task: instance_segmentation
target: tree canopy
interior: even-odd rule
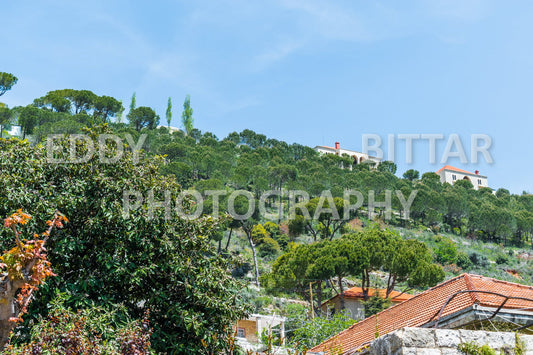
[[[18,79],[17,77],[12,74],[4,72],[0,72],[0,96],[4,95],[7,91],[11,90],[12,87],[17,83]]]
[[[182,124],[188,136],[193,132],[194,117],[193,119],[193,110],[190,103],[190,97],[191,96],[187,95],[184,102],[183,106],[182,119]]]
[[[154,110],[148,107],[144,106],[139,107],[134,109],[129,112],[127,116],[130,123],[137,131],[140,131],[142,128],[155,129],[159,123],[159,117]]]
[[[264,285],[267,289],[274,293],[289,289],[295,290],[303,296],[308,298],[308,284],[312,282],[317,284],[317,293],[321,296],[320,283],[336,277],[341,297],[341,308],[344,308],[343,285],[342,279],[349,276],[360,278],[365,300],[369,300],[369,291],[372,287],[370,276],[372,272],[379,271],[387,273],[386,299],[399,283],[407,284],[406,290],[414,287],[423,288],[435,285],[444,279],[444,272],[441,266],[433,263],[430,249],[422,242],[411,239],[403,239],[389,230],[381,230],[376,227],[370,227],[361,232],[347,235],[341,238],[332,240],[326,240],[308,245],[299,245],[294,247],[275,261],[272,266],[272,272],[263,276]],[[321,299],[319,295],[318,302],[318,309]]]

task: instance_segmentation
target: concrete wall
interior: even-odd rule
[[[361,353],[372,355],[465,355],[458,350],[459,343],[475,342],[479,345],[487,345],[496,350],[497,353],[508,354],[514,354],[515,342],[515,333],[511,332],[496,332],[444,329],[412,328],[404,328],[380,337],[373,341],[366,350]],[[525,346],[525,355],[533,355],[533,335],[524,335],[520,334],[519,337]]]

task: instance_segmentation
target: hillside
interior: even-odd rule
[[[413,169],[400,176],[394,163],[384,162],[376,166],[369,162],[357,163],[349,156],[321,155],[311,148],[296,143],[290,144],[247,130],[219,139],[215,134],[194,129],[189,121],[186,131],[158,127],[159,118],[152,109],[144,107],[132,108],[128,114],[129,124],[122,120],[123,105],[117,100],[82,90],[55,90],[24,107],[2,108],[2,126],[20,125],[26,142],[3,140],[3,155],[20,154],[34,163],[40,158],[28,158],[31,150],[54,157],[66,157],[73,138],[63,137],[55,152],[48,152],[47,138],[55,134],[81,134],[90,139],[78,144],[76,155],[86,151],[86,144],[93,144],[102,155],[95,154],[88,162],[109,159],[124,147],[135,161],[135,145],[142,142],[141,166],[121,165],[123,161],[98,161],[96,169],[101,169],[102,183],[112,180],[114,197],[91,191],[92,209],[104,200],[119,209],[131,208],[142,221],[151,213],[156,213],[166,228],[184,228],[184,234],[194,239],[197,233],[209,237],[208,245],[197,251],[221,262],[216,270],[230,272],[234,280],[225,280],[234,291],[240,285],[249,285],[234,296],[235,312],[219,322],[225,325],[246,309],[263,313],[282,313],[294,320],[293,327],[303,329],[307,326],[305,305],[291,303],[288,299],[310,301],[311,292],[320,294],[314,300],[314,308],[319,309],[320,301],[329,298],[350,285],[363,285],[367,288],[394,288],[416,293],[442,280],[466,271],[505,280],[533,284],[533,266],[529,252],[532,246],[533,218],[533,194],[514,195],[505,189],[474,189],[468,181],[459,181],[453,185],[440,183],[439,176],[432,172],[421,174]],[[91,176],[83,176],[86,165],[63,161],[78,188],[96,183]],[[395,255],[396,249],[406,253],[404,271],[393,271],[396,266],[385,255]],[[49,182],[45,176],[64,181],[53,165],[43,163],[43,186]],[[382,255],[375,257],[367,241],[385,243]],[[88,285],[70,279],[68,286],[75,296]],[[63,199],[53,199],[73,213],[88,206],[71,207]],[[16,183],[12,176],[5,175],[3,181],[10,191]],[[122,169],[130,169],[127,175],[135,184],[119,179]],[[121,241],[126,254],[133,248],[146,248]],[[178,211],[189,216],[197,215],[189,227]],[[14,206],[7,201],[1,212],[8,216]],[[194,305],[191,315],[191,324],[195,324],[198,308]],[[109,268],[124,271],[123,266],[110,261]],[[404,199],[414,195],[408,214]],[[89,274],[79,273],[93,284],[97,281]],[[94,212],[87,210],[85,223],[89,223]],[[102,144],[98,139],[103,134],[112,137]],[[390,206],[375,205],[390,198]],[[302,249],[311,256],[299,260]],[[179,280],[183,271],[180,266],[175,271]],[[156,187],[156,195],[151,195],[148,186]],[[127,228],[145,228],[144,222]],[[342,319],[338,325],[341,329],[349,323]],[[120,297],[112,301],[131,302]],[[164,338],[164,326],[157,335]],[[54,260],[60,263],[64,258],[56,256]],[[70,263],[82,268],[83,262]],[[100,300],[97,293],[86,293]],[[210,217],[221,218],[215,224]],[[168,212],[165,205],[169,191]],[[30,210],[31,204],[21,202]],[[125,205],[125,199],[135,207]],[[69,190],[68,197],[77,193]],[[145,303],[141,296],[136,302]]]

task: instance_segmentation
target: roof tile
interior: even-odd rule
[[[360,287],[353,287],[343,292],[346,299],[364,299],[363,289]],[[413,297],[413,295],[396,291],[392,291],[388,297],[394,302],[402,302],[409,299]],[[386,289],[379,289],[378,292],[381,297],[385,297],[384,296],[386,292]],[[374,296],[377,290],[374,289],[369,289],[369,296]],[[337,295],[324,302],[323,304],[328,302],[333,299],[339,297],[339,295]]]
[[[471,172],[454,167],[449,165],[446,165],[440,169],[436,172],[437,174],[444,170],[449,170],[458,172],[473,175],[477,175]]]

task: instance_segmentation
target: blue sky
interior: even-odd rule
[[[123,100],[127,106],[133,92],[137,92],[137,104],[153,107],[163,118],[168,96],[172,97],[174,108],[173,126],[178,126],[184,98],[190,93],[196,128],[215,133],[219,138],[247,128],[277,139],[309,145],[332,145],[338,140],[344,148],[361,150],[363,134],[378,134],[386,140],[387,134],[459,134],[466,148],[470,147],[470,134],[487,134],[494,140],[491,152],[495,163],[462,164],[454,158],[447,164],[488,175],[492,188],[505,187],[516,193],[533,192],[532,116],[533,112],[533,2],[517,0],[511,3],[490,0],[347,1],[289,0],[265,1],[225,0],[219,1],[44,1],[2,1],[3,28],[0,35],[2,50],[0,71],[11,72],[20,78],[18,84],[0,99],[10,106],[25,105],[50,90],[66,88],[87,89]],[[429,164],[427,143],[414,142],[414,162],[408,165],[403,158],[403,141],[396,140],[399,175],[411,167],[422,172],[438,170],[443,164]],[[442,156],[446,140],[437,143],[437,157]]]

